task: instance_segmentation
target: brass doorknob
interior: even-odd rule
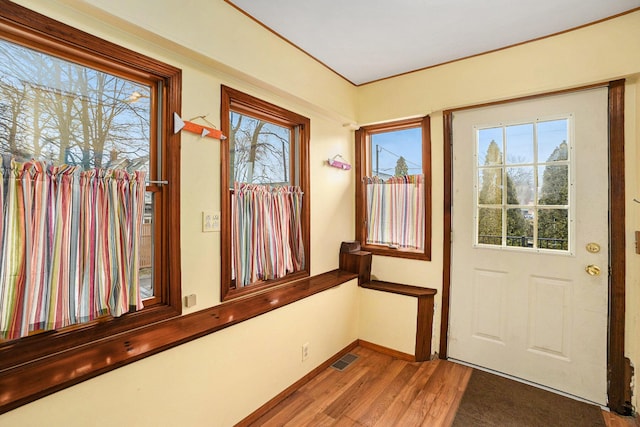
[[[600,275],[601,271],[600,267],[599,267],[596,265],[588,265],[585,269],[585,270],[588,274],[592,276],[596,276]]]

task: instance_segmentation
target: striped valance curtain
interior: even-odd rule
[[[299,186],[276,186],[235,183],[232,206],[232,266],[237,288],[260,281],[280,278],[290,273],[302,270],[305,265],[305,256],[301,221],[303,192]]]
[[[19,163],[7,156],[3,156],[2,173],[0,231],[0,337],[7,340],[22,337],[33,331],[55,329],[92,320],[104,315],[119,316],[129,311],[143,308],[139,288],[139,239],[144,208],[145,172],[139,171],[129,173],[123,170],[96,169],[84,171],[78,166],[54,166],[38,161]]]
[[[405,176],[391,177],[385,180],[377,176],[364,178],[364,184],[366,189],[367,207],[366,217],[367,223],[367,232],[366,243],[394,247],[401,249],[424,250],[424,219],[425,215],[424,182],[423,175],[409,175]]]

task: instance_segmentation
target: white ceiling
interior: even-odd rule
[[[355,0],[225,0],[307,53],[354,84],[361,84],[475,55],[565,31],[640,7],[640,0]]]

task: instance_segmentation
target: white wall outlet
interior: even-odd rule
[[[220,231],[220,212],[208,212],[204,211],[206,212],[202,212],[202,232],[213,232]]]
[[[302,361],[304,361],[308,358],[309,354],[309,343],[306,343],[302,345]]]

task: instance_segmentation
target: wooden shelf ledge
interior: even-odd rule
[[[360,287],[409,296],[416,297],[432,297],[437,293],[436,289],[420,287],[416,286],[376,280],[372,280],[368,282],[361,284]]]
[[[420,287],[416,286],[376,280],[372,280],[367,282],[358,284],[360,287],[373,290],[413,297],[417,299],[416,337],[415,350],[415,361],[420,362],[430,360],[431,356],[431,346],[433,322],[434,310],[434,296],[437,292],[436,289]]]

